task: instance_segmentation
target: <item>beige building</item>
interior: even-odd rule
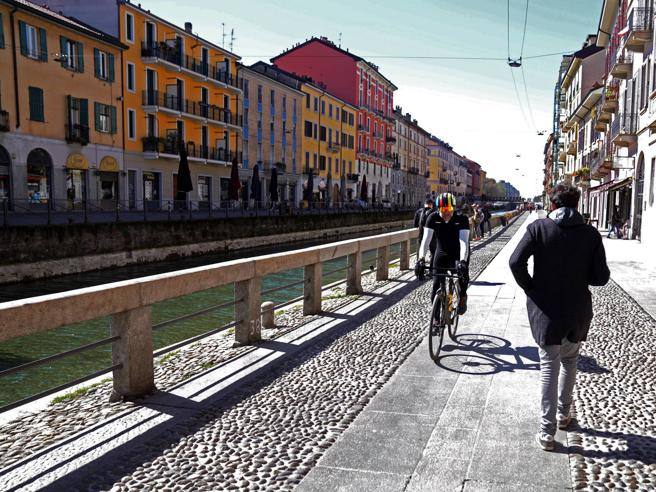
[[[239,73],[243,80],[244,93],[243,168],[240,176],[245,186],[257,166],[262,186],[262,201],[268,202],[270,177],[273,167],[277,169],[278,177],[279,199],[297,205],[302,198],[301,185],[302,164],[300,160],[301,152],[301,114],[306,95],[303,92],[278,79],[276,71],[267,70],[268,66],[263,63],[251,67],[239,66]]]
[[[418,205],[430,191],[426,180],[430,177],[429,155],[427,146],[430,134],[418,125],[417,120],[412,118],[410,113],[403,114],[402,108],[397,106],[393,114],[395,122],[393,136],[393,144],[394,170],[391,181],[392,193],[395,197],[395,202],[402,205]]]

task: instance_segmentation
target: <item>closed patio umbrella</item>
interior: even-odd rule
[[[241,188],[241,182],[239,177],[239,173],[237,157],[235,156],[233,159],[232,164],[230,181],[229,192],[229,199],[236,202],[239,198],[239,192]]]
[[[261,202],[261,184],[259,176],[259,165],[256,165],[253,170],[253,174],[251,182],[251,196],[254,200],[256,204],[256,207],[259,206],[259,202]]]
[[[186,200],[186,193],[193,191],[193,187],[186,149],[184,143],[180,146],[179,152],[180,158],[177,179],[177,187],[179,199]]]
[[[307,182],[307,191],[306,189],[307,197],[307,202],[310,207],[313,203],[313,197],[314,199],[313,190],[313,171],[314,170],[310,169]]]
[[[277,168],[273,167],[271,171],[271,176],[269,185],[269,189],[270,199],[272,203],[278,202],[279,197],[278,190],[278,183]]]
[[[368,188],[367,184],[366,175],[363,175],[363,177],[361,185],[361,192],[360,196],[361,200],[367,202],[368,200]]]

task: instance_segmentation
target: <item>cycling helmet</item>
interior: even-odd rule
[[[450,193],[442,193],[436,200],[436,205],[440,211],[451,211],[455,210],[456,204],[456,200],[454,196]]]

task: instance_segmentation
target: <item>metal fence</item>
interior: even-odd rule
[[[2,200],[2,227],[16,226],[61,225],[72,224],[126,222],[198,220],[252,217],[357,214],[378,214],[388,212],[414,212],[416,207],[404,207],[389,203],[379,203],[369,204],[362,202],[334,203],[316,203],[304,208],[286,201],[272,203],[251,201],[247,204],[240,201],[212,201],[148,200],[144,201],[128,200],[42,199],[37,200]]]

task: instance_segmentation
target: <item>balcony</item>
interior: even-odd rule
[[[412,167],[408,169],[408,173],[416,175],[420,174],[419,173],[419,169],[416,167]]]
[[[188,158],[203,161],[209,163],[213,162],[227,164],[231,163],[236,156],[238,162],[242,162],[242,153],[229,150],[222,148],[211,148],[206,145],[197,145],[192,141],[186,142],[185,147]],[[143,151],[146,158],[154,159],[159,158],[177,158],[180,153],[181,140],[170,136],[165,138],[154,136],[142,138]]]
[[[577,151],[577,143],[574,139],[573,141],[570,141],[567,146],[566,153],[569,155],[576,155]]]
[[[174,94],[166,94],[159,91],[142,91],[142,103],[145,112],[156,112],[159,110],[178,116],[186,116],[198,119],[207,122],[213,122],[236,127],[240,130],[243,125],[243,117],[234,114],[230,111],[220,107],[201,102],[187,100]]]
[[[171,69],[179,71],[184,71],[201,81],[209,81],[223,87],[230,87],[240,91],[243,84],[242,79],[194,58],[181,53],[177,47],[171,46],[166,43],[162,42],[160,43],[142,43],[141,56],[146,63],[160,63]]]
[[[643,7],[634,7],[631,11],[628,18],[628,29],[625,47],[628,50],[642,53],[646,45],[651,44],[653,27],[653,8]]]
[[[392,136],[387,136],[386,138],[386,142],[389,143],[395,143],[396,141],[396,137]]]
[[[10,131],[9,113],[5,110],[0,110],[0,132],[6,132]]]
[[[595,124],[594,127],[596,131],[601,132],[605,132],[607,128],[607,121],[603,121],[600,119],[598,119]]]
[[[426,171],[424,174],[425,178],[430,178],[430,171]]]
[[[84,146],[89,143],[89,127],[85,125],[74,124],[72,125],[66,125],[66,134],[65,138],[67,143],[78,143]]]
[[[615,118],[611,124],[611,142],[617,146],[626,147],[633,145],[637,142],[637,114],[633,113],[619,113]]]
[[[567,154],[562,150],[560,150],[558,154],[558,162],[566,163],[566,156]]]
[[[621,79],[627,79],[631,78],[633,71],[633,54],[630,52],[626,52],[623,50],[619,50],[619,54],[615,62],[612,67],[610,72],[612,76]]]
[[[401,166],[400,167],[400,162],[396,161],[395,161],[392,166],[393,169],[398,170],[399,170]]]
[[[359,174],[347,174],[347,180],[350,182],[357,183],[359,180]]]
[[[340,151],[341,147],[341,145],[337,143],[333,142],[331,142],[328,144],[328,148],[329,152],[333,153],[337,153]]]

